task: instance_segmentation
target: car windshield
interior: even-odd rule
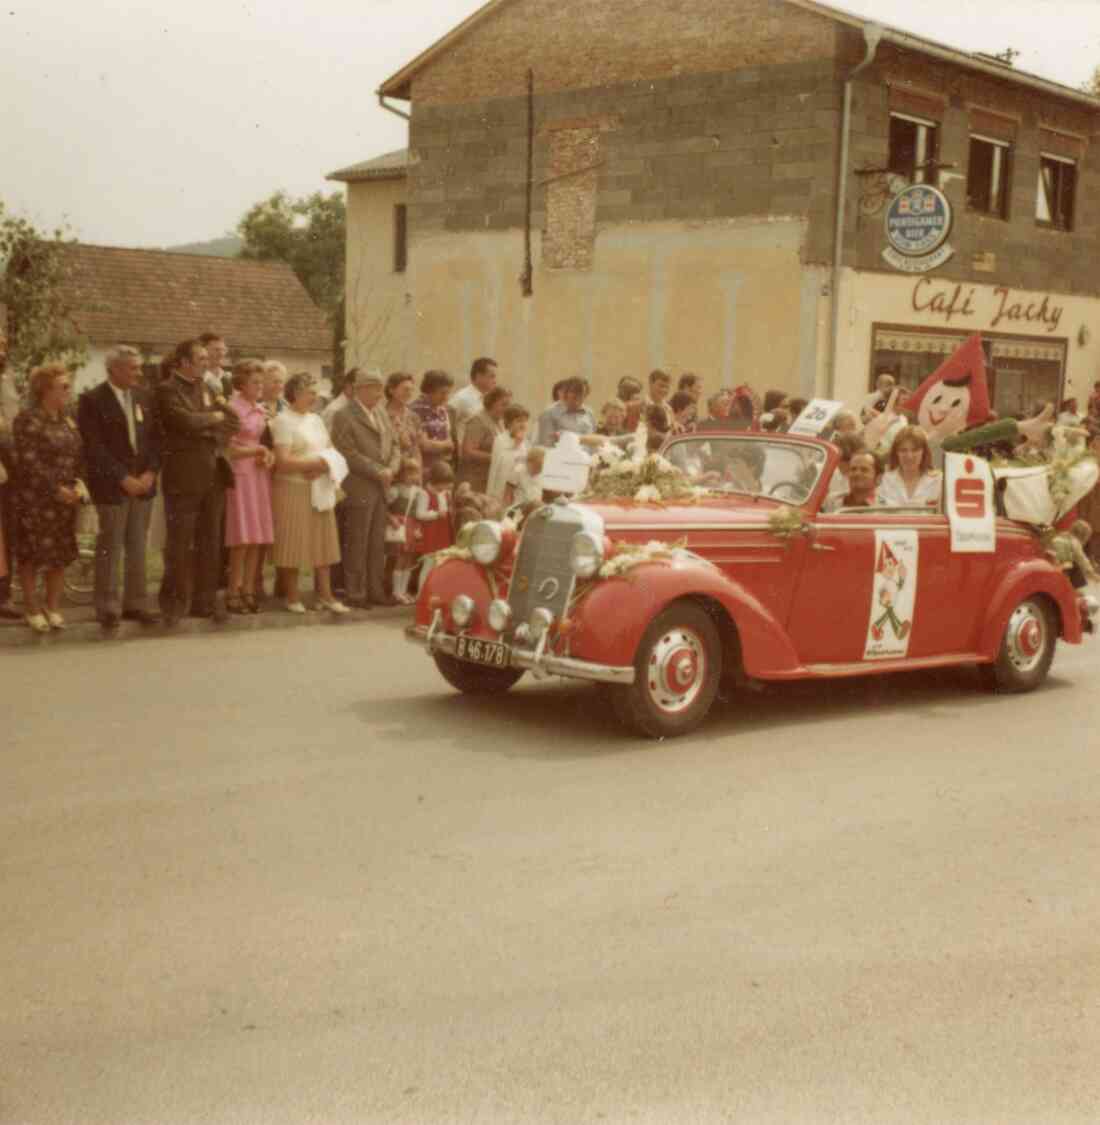
[[[826,452],[820,447],[776,439],[694,435],[673,442],[663,454],[675,466],[685,472],[694,484],[717,491],[762,496],[799,505],[809,497],[826,465]]]

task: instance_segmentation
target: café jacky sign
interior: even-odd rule
[[[922,278],[915,283],[911,297],[913,311],[940,317],[947,325],[962,321],[992,330],[1011,331],[1030,326],[1041,328],[1050,335],[1057,331],[1065,308],[1055,303],[1051,296],[1021,293],[1003,286],[990,288],[960,284],[938,284],[930,278]]]

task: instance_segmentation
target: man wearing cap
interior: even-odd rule
[[[333,445],[348,461],[349,474],[343,483],[345,494],[345,541],[342,549],[347,603],[356,606],[397,604],[384,588],[385,548],[384,536],[387,518],[386,492],[396,480],[400,466],[400,446],[387,417],[382,401],[384,386],[382,375],[374,370],[349,372],[344,391],[349,403],[334,415],[331,433]]]

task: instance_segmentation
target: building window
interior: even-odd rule
[[[1073,229],[1074,208],[1076,189],[1076,162],[1068,158],[1042,153],[1040,159],[1036,217],[1039,223],[1068,231]]]
[[[406,272],[408,247],[407,240],[407,205],[398,203],[394,208],[394,272],[401,273]]]
[[[901,114],[891,113],[890,119],[888,167],[890,171],[903,176],[911,183],[935,182],[935,163],[938,158],[938,127],[934,122]]]
[[[968,207],[972,210],[1003,219],[1008,218],[1010,147],[1007,143],[978,135],[971,135],[970,145],[967,190]]]

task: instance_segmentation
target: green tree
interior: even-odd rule
[[[1089,79],[1080,87],[1083,91],[1096,97],[1100,97],[1100,65],[1093,69]]]
[[[346,247],[346,210],[343,196],[339,191],[328,195],[320,192],[294,199],[285,192],[279,191],[255,205],[242,218],[237,229],[244,242],[240,256],[249,260],[282,260],[291,267],[313,300],[327,315],[333,327],[335,339],[334,358],[337,370],[342,369],[344,325],[343,302]]]
[[[0,306],[6,309],[9,354],[8,365],[20,390],[28,372],[34,367],[45,362],[61,361],[74,371],[87,360],[87,342],[72,319],[68,281],[68,260],[63,248],[75,241],[66,229],[60,227],[47,234],[25,218],[11,214],[0,201]]]

